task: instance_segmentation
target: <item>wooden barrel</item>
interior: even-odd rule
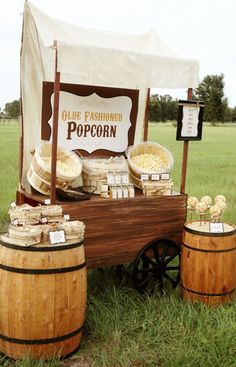
[[[210,306],[212,306],[228,302],[233,299],[236,282],[235,270],[236,260],[236,230],[234,226],[229,224],[224,223],[224,232],[220,233],[214,233],[209,231],[209,221],[200,225],[200,221],[194,221],[184,224],[183,240],[181,250],[181,292],[183,298],[192,301],[201,301]]]
[[[55,356],[66,356],[77,350],[80,344],[85,315],[87,290],[87,277],[83,241],[75,243],[68,243],[60,245],[48,245],[42,244],[32,247],[25,247],[0,241],[0,351],[15,359],[22,358],[27,354],[36,359],[49,359]]]

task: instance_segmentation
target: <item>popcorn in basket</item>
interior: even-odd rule
[[[172,190],[173,185],[170,176],[170,172],[174,164],[172,154],[164,147],[159,144],[154,142],[148,141],[129,147],[126,152],[131,181],[137,188],[142,189],[145,195],[170,195]],[[167,179],[162,175],[168,175]],[[144,180],[143,176],[146,176],[145,180]]]

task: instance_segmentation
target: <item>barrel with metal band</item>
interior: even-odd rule
[[[56,356],[66,356],[77,350],[80,344],[85,317],[87,290],[87,276],[83,241],[74,243],[70,242],[58,245],[47,245],[43,244],[27,247],[12,244],[1,241],[0,246],[0,337],[0,351],[14,359],[23,358],[26,354],[35,359],[49,359]]]
[[[236,264],[236,227],[230,224],[224,223],[224,232],[220,233],[214,232],[210,232],[209,227],[209,222],[201,223],[198,220],[184,224],[183,238],[181,250],[181,293],[183,298],[190,301],[200,301],[210,306],[213,306],[228,302],[233,299],[236,286],[235,266]]]

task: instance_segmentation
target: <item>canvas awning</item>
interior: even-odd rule
[[[26,3],[25,8],[25,12],[28,17],[32,17],[35,26],[37,30],[37,36],[40,49],[42,66],[46,75],[47,79],[52,79],[54,75],[51,67],[54,61],[54,53],[52,49],[55,40],[57,41],[58,47],[58,69],[61,73],[61,77],[62,81],[73,78],[77,83],[107,86],[133,88],[180,88],[197,87],[198,83],[198,61],[196,60],[182,58],[161,39],[153,27],[145,34],[128,34],[116,33],[78,27],[51,18],[40,11],[31,3]]]

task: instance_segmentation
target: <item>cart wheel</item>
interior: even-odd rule
[[[134,288],[140,292],[152,292],[157,286],[163,295],[164,288],[170,285],[174,288],[178,285],[180,278],[179,268],[180,248],[174,241],[167,239],[154,239],[147,244],[141,251],[134,262],[133,273]]]

